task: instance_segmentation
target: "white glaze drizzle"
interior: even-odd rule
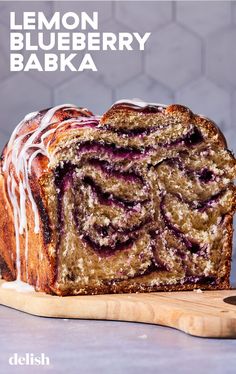
[[[25,234],[25,250],[26,272],[26,280],[27,278],[28,238],[26,207],[27,196],[30,201],[34,216],[34,232],[39,234],[39,214],[31,189],[29,181],[29,174],[31,173],[32,163],[35,158],[39,153],[49,158],[48,147],[49,147],[49,143],[45,147],[44,140],[49,134],[53,133],[61,126],[67,122],[82,122],[91,121],[92,117],[83,117],[73,118],[61,122],[53,129],[48,130],[39,138],[40,133],[48,127],[53,117],[58,110],[66,110],[70,109],[81,110],[74,105],[70,104],[63,104],[50,109],[45,113],[36,129],[18,137],[17,134],[26,121],[31,120],[38,115],[38,112],[29,113],[25,117],[17,126],[13,132],[8,144],[8,146],[3,165],[3,171],[7,173],[7,190],[10,201],[13,208],[16,249],[16,266],[17,276],[16,281],[4,283],[4,288],[12,288],[23,291],[27,289],[31,291],[33,287],[21,281],[20,243],[20,235]],[[17,178],[19,181],[19,202],[15,192],[17,185],[16,179],[10,169],[11,162],[13,164]],[[20,148],[22,141],[27,136],[29,137],[20,150]],[[36,149],[29,158],[28,151],[32,149]],[[40,140],[37,142],[37,137]]]
[[[122,99],[115,102],[112,106],[119,104],[129,104],[137,106],[141,108],[145,108],[147,106],[154,106],[162,108],[166,108],[167,106],[167,105],[159,103],[154,103],[146,102],[138,98],[135,98],[131,100],[129,99]]]
[[[34,292],[34,287],[33,287],[27,283],[24,282],[20,280],[14,280],[16,281],[8,282],[4,282],[1,287],[5,289],[12,289],[18,292]]]

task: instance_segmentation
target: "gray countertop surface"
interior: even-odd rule
[[[196,338],[174,329],[154,325],[123,322],[84,320],[70,320],[36,317],[0,305],[0,344],[1,348],[0,363],[0,373],[39,373],[43,372],[60,373],[99,373],[108,374],[133,373],[137,374],[154,373],[173,373],[177,374],[194,373],[212,373],[217,374],[236,373],[236,340],[230,339],[225,340],[217,339]],[[9,358],[15,353],[23,357],[27,352],[36,355],[43,353],[50,359],[50,366],[9,366]]]
[[[148,324],[108,321],[82,320],[72,320],[37,317],[0,305],[0,374],[17,373],[37,373],[46,372],[75,374],[93,373],[112,374],[143,374],[152,373],[159,374],[166,373],[183,374],[187,373],[196,374],[236,374],[236,339],[210,339],[193,337],[174,329]],[[50,359],[50,366],[9,366],[9,358],[16,353],[22,357],[27,353],[31,353],[36,356],[43,353]],[[232,286],[236,287],[236,262],[234,257],[232,269]]]

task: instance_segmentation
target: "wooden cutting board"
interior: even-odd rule
[[[35,315],[45,317],[89,319],[110,320],[127,321],[148,323],[171,327],[178,329],[195,336],[204,337],[227,338],[236,338],[236,290],[194,292],[196,291],[176,292],[163,292],[147,294],[132,294],[110,295],[86,296],[76,296],[58,297],[36,292],[19,292],[13,289],[6,289],[1,287],[4,281],[0,281],[0,303],[6,306],[10,307]]]

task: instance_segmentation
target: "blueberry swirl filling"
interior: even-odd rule
[[[158,278],[160,283],[173,279],[180,284],[190,283],[213,284],[217,283],[216,272],[212,264],[215,248],[221,245],[225,219],[227,212],[233,201],[232,176],[232,160],[225,150],[223,156],[205,142],[205,136],[196,125],[191,123],[180,131],[173,132],[170,138],[164,137],[159,139],[160,133],[168,131],[171,126],[166,122],[162,127],[149,122],[145,125],[123,126],[116,126],[108,119],[106,124],[96,126],[92,138],[86,139],[86,133],[76,144],[74,161],[61,163],[54,173],[57,193],[58,219],[58,250],[67,255],[70,241],[66,234],[69,227],[73,234],[73,238],[81,249],[80,254],[83,263],[94,264],[97,272],[104,275],[104,284],[114,284],[135,278],[143,281]],[[147,116],[156,113],[163,115],[164,108],[151,107],[136,111]],[[139,146],[140,138],[147,139]],[[226,159],[222,170],[222,157]]]

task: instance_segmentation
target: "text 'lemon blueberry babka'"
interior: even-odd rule
[[[188,108],[178,105],[168,106],[131,101],[116,102],[101,118],[94,116],[90,111],[69,105],[64,105],[27,115],[14,131],[2,154],[0,184],[0,266],[3,279],[9,281],[26,282],[38,290],[53,294],[64,295],[195,289],[220,289],[229,287],[229,280],[232,245],[232,224],[236,193],[233,181],[236,175],[236,162],[226,145],[225,139],[214,123],[204,117],[193,114]]]

